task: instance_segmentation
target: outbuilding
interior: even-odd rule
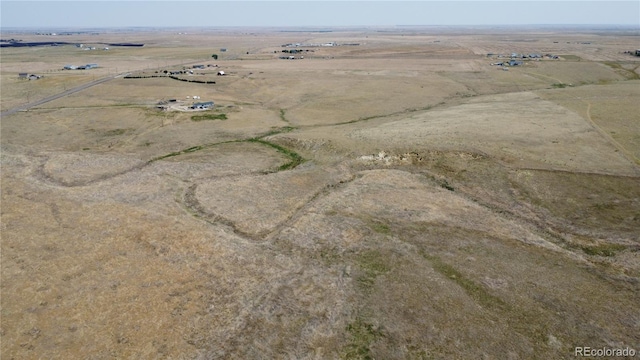
[[[208,101],[210,102],[203,102],[195,103],[190,107],[193,109],[208,109],[213,107],[214,106],[214,102],[212,101]]]

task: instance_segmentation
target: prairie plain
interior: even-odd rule
[[[573,359],[575,347],[640,349],[640,58],[630,54],[640,41],[637,29],[405,28],[380,29],[205,29],[77,33],[65,36],[3,33],[2,38],[69,43],[57,46],[3,47],[1,69],[1,358],[6,359],[223,359],[291,358],[300,359]],[[104,82],[31,107],[25,105],[107,77]],[[491,65],[512,60],[511,53],[530,55],[515,66]],[[94,70],[63,70],[64,65],[99,64]],[[211,109],[191,110],[192,103],[214,101]],[[18,72],[44,76],[36,80],[19,79]],[[144,43],[143,47],[107,46],[116,43]]]

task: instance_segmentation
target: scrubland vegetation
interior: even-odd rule
[[[346,359],[547,359],[574,358],[574,347],[640,348],[640,123],[637,119],[640,90],[640,59],[624,53],[638,45],[638,35],[522,31],[471,33],[408,28],[385,31],[278,32],[266,30],[250,34],[219,30],[178,36],[170,32],[128,34],[127,41],[145,43],[145,47],[117,48],[89,57],[72,46],[2,49],[1,80],[2,112],[105,76],[112,80],[2,118],[1,357],[8,359],[70,358],[169,359],[341,358]],[[528,60],[503,72],[486,53],[558,53],[559,59]],[[280,60],[281,45],[298,42],[360,45],[319,47],[297,60]],[[183,81],[147,75],[214,63],[218,65],[181,75]],[[99,63],[100,67],[82,72],[62,71],[63,64],[80,62]],[[216,101],[213,110],[186,110],[191,102]],[[22,71],[46,74],[37,81],[17,79]],[[591,34],[596,39],[586,46],[579,41]],[[214,59],[210,54],[221,47],[229,49]],[[121,41],[105,32],[100,41]],[[181,105],[158,109],[161,102]],[[90,43],[91,37],[67,40]]]

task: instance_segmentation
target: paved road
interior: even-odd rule
[[[40,100],[10,109],[4,112],[0,113],[0,117],[2,117],[13,114],[17,112],[27,110],[31,108],[57,99],[66,96],[83,90],[88,88],[108,81],[125,75],[127,74],[122,74],[120,75],[112,76],[93,81],[74,88],[70,89],[58,94],[50,96]]]

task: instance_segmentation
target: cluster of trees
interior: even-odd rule
[[[133,79],[154,78],[165,78],[167,77],[172,79],[181,81],[198,83],[209,84],[214,84],[217,82],[208,80],[189,79],[185,79],[172,75],[128,75],[123,78],[128,79]]]
[[[180,78],[176,76],[170,75],[169,78],[181,81],[199,83],[210,84],[214,84],[217,82],[213,81],[205,80],[189,79],[186,79]]]
[[[286,49],[282,50],[282,53],[289,53],[293,54],[305,52],[309,52],[310,50],[306,49],[305,50],[301,49],[294,49],[288,50],[290,49]],[[313,53],[313,50],[311,50],[312,51]],[[275,54],[275,51],[274,52]]]
[[[136,79],[147,78],[151,78],[168,77],[165,75],[132,75],[130,74],[126,76],[123,78],[128,79]]]

